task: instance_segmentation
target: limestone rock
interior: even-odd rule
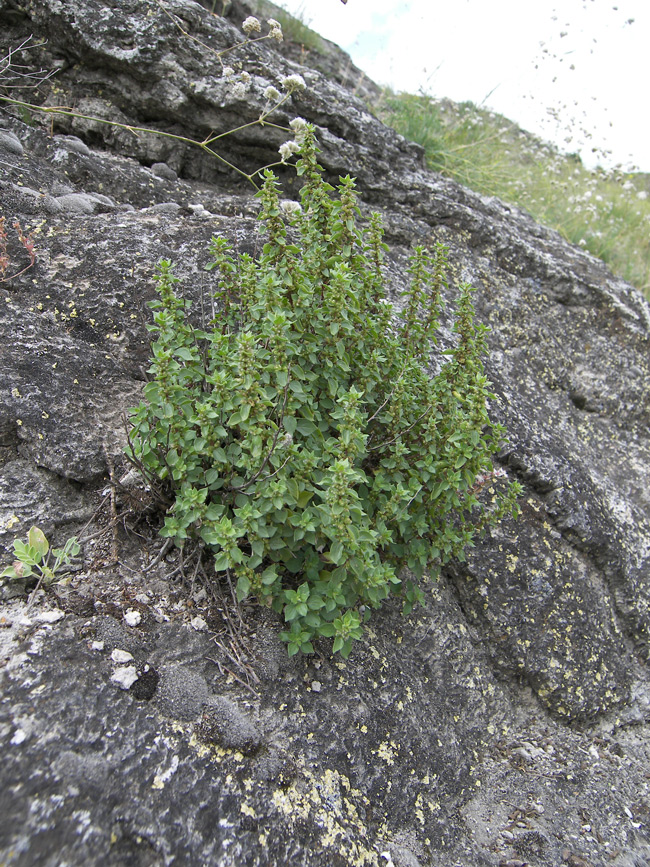
[[[73,535],[95,514],[96,529],[108,528],[74,579],[83,603],[56,623],[22,618],[24,603],[12,600],[0,612],[2,780],[0,850],[11,865],[57,862],[75,864],[306,865],[388,864],[446,865],[558,864],[569,857],[600,865],[646,863],[650,845],[648,764],[650,599],[650,312],[646,300],[593,259],[519,211],[424,170],[421,150],[381,125],[335,69],[336,53],[308,68],[265,41],[227,55],[252,75],[245,94],[225,81],[216,53],[241,40],[241,15],[254,7],[236,0],[227,19],[190,0],[150,3],[143,0],[0,1],[0,50],[35,36],[28,62],[59,71],[40,91],[47,105],[73,105],[85,118],[54,117],[53,128],[0,111],[0,212],[34,236],[36,266],[2,285],[0,303],[0,542],[6,550],[35,523],[54,539]],[[281,124],[298,114],[315,123],[329,179],[349,172],[358,180],[363,216],[378,208],[386,225],[388,286],[399,307],[410,244],[440,239],[450,247],[450,304],[459,279],[477,285],[477,315],[491,327],[487,370],[497,396],[491,411],[510,432],[499,461],[525,488],[521,518],[496,527],[429,589],[425,605],[403,619],[395,602],[375,614],[367,637],[346,661],[322,655],[292,661],[277,653],[279,623],[260,611],[247,612],[258,650],[235,671],[220,618],[166,581],[183,566],[174,555],[136,548],[131,535],[113,560],[106,486],[124,445],[123,413],[140,399],[149,357],[148,319],[155,262],[169,257],[197,311],[211,284],[204,267],[210,236],[222,233],[251,255],[261,248],[252,185],[200,148],[128,127],[148,127],[199,141],[260,117],[266,88],[291,73],[302,74],[309,88],[292,96],[277,118]],[[284,135],[277,128],[250,126],[223,140],[223,157],[247,173],[275,159]],[[131,652],[137,680],[123,690],[112,683],[114,649]],[[200,740],[201,719],[221,709],[218,743]],[[18,270],[29,262],[16,236],[9,235],[9,252]],[[147,489],[125,486],[119,496],[140,498],[146,522]],[[287,199],[295,194],[295,179],[284,169]],[[124,624],[128,609],[143,615],[133,628]],[[87,119],[92,116],[120,122],[120,128]],[[199,615],[207,628],[190,626]]]

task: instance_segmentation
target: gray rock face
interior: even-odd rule
[[[141,0],[22,4],[0,0],[0,50],[31,35],[47,42],[28,55],[35,66],[60,70],[42,89],[46,104],[74,105],[78,112],[200,140],[259,117],[266,87],[297,71],[309,84],[278,113],[280,124],[299,114],[317,125],[326,173],[357,176],[363,213],[382,211],[389,248],[385,276],[398,305],[410,244],[439,239],[450,247],[451,279],[475,284],[479,318],[490,325],[488,371],[497,396],[492,411],[510,432],[499,461],[525,488],[520,519],[502,523],[427,591],[427,603],[404,620],[393,603],[375,615],[367,638],[346,661],[323,655],[289,661],[278,642],[279,624],[255,609],[246,614],[255,656],[237,667],[217,609],[201,602],[202,627],[191,625],[197,603],[167,581],[181,566],[167,557],[147,570],[134,533],[111,543],[106,474],[120,463],[123,411],[138,402],[149,363],[148,302],[153,296],[152,272],[159,257],[172,258],[187,294],[199,305],[212,279],[204,270],[210,236],[221,233],[253,255],[260,245],[252,187],[216,159],[176,140],[70,117],[55,117],[53,131],[0,112],[0,214],[30,230],[37,254],[35,267],[2,285],[0,332],[0,540],[6,551],[35,523],[58,542],[95,517],[90,530],[110,532],[88,543],[72,595],[58,594],[65,618],[38,620],[49,611],[11,600],[0,614],[2,780],[0,850],[6,864],[380,865],[470,865],[646,864],[650,850],[648,765],[650,585],[650,312],[645,299],[600,264],[518,211],[423,170],[420,150],[378,123],[339,76],[299,66],[265,42],[225,55],[253,76],[246,94],[226,82],[216,53],[239,41],[246,4],[235,2],[227,19],[189,0],[154,5]],[[275,159],[284,133],[254,125],[224,139],[223,156],[247,172]],[[10,233],[9,252],[18,272],[29,262],[17,236]],[[112,661],[115,649],[132,655],[132,662]],[[288,198],[296,181],[284,170]],[[134,672],[113,679],[119,665]]]

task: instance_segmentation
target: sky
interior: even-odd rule
[[[501,114],[568,153],[579,152],[585,164],[650,172],[650,0],[405,0],[347,0],[345,6],[341,0],[275,0],[317,32],[341,46],[370,78],[395,90],[449,98],[457,102],[468,100]]]

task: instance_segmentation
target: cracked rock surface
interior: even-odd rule
[[[288,661],[275,620],[255,607],[245,610],[255,677],[247,683],[223,636],[224,622],[201,594],[172,583],[180,565],[172,552],[158,560],[153,524],[142,537],[111,530],[109,474],[122,473],[123,413],[140,399],[149,355],[148,310],[155,262],[170,257],[195,309],[210,291],[207,244],[216,233],[252,255],[260,248],[253,188],[217,160],[186,143],[82,119],[0,112],[0,211],[9,228],[9,252],[19,271],[29,260],[11,226],[16,219],[35,240],[36,265],[0,288],[0,541],[8,563],[12,541],[36,523],[56,545],[90,522],[94,535],[70,586],[39,595],[31,607],[6,593],[0,613],[1,708],[0,863],[11,865],[349,865],[576,865],[642,867],[650,863],[650,676],[650,308],[639,292],[522,212],[424,170],[421,150],[379,123],[357,94],[374,92],[335,68],[336,52],[306,67],[302,53],[263,42],[227,55],[253,77],[245,95],[225,81],[215,52],[243,40],[239,25],[257,6],[235,0],[226,18],[191,0],[150,1],[0,0],[0,51],[35,37],[27,61],[59,72],[26,98],[50,105],[74,105],[78,113],[200,140],[259,117],[266,87],[298,72],[309,86],[282,107],[279,124],[299,115],[316,125],[327,177],[356,176],[363,216],[379,209],[387,231],[386,283],[399,308],[411,243],[442,241],[450,247],[449,310],[459,280],[475,285],[478,317],[490,326],[487,370],[497,396],[491,411],[510,433],[498,461],[525,488],[520,519],[498,525],[426,591],[426,604],[403,619],[396,603],[384,606],[347,662],[323,653]],[[223,156],[246,172],[275,160],[283,133],[254,125],[224,139]],[[296,194],[288,169],[283,176],[287,199]],[[439,349],[452,339],[447,318]],[[137,486],[124,497],[147,497]]]

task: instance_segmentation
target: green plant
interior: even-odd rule
[[[261,15],[273,14],[280,24],[284,35],[287,41],[300,46],[305,50],[314,52],[318,54],[323,54],[325,45],[323,38],[308,26],[305,20],[304,9],[299,9],[293,14],[289,14],[283,9],[265,2],[258,2],[258,8],[257,13]]]
[[[44,533],[38,527],[34,526],[29,530],[26,542],[19,539],[14,540],[14,552],[17,559],[0,574],[1,579],[24,580],[33,576],[38,576],[38,585],[48,586],[54,583],[64,583],[66,579],[60,579],[57,575],[70,567],[72,559],[79,553],[80,547],[75,537],[69,538],[62,549],[50,549],[49,543]]]
[[[426,373],[442,307],[447,250],[440,244],[431,253],[419,246],[414,250],[401,322],[384,296],[382,268],[383,246],[379,217],[374,215],[366,232],[360,232],[353,179],[342,178],[337,196],[323,179],[312,127],[296,125],[302,155],[296,168],[303,181],[300,204],[286,216],[279,202],[276,177],[268,171],[259,197],[266,240],[259,262],[246,255],[235,257],[227,240],[212,238],[210,267],[217,278],[211,322],[200,326],[190,321],[190,302],[177,294],[171,262],[159,263],[154,311],[151,380],[145,387],[145,402],[132,412],[128,455],[169,507],[161,533],[182,547],[189,539],[211,551],[217,576],[235,580],[238,599],[253,596],[284,614],[289,654],[312,651],[315,636],[334,637],[333,649],[346,657],[370,612],[392,593],[401,593],[406,613],[423,596],[417,580],[453,557],[461,557],[475,533],[516,508],[519,485],[502,486],[491,459],[505,432],[489,420],[486,404],[491,395],[482,365],[486,328],[474,321],[471,286],[462,284],[455,316],[456,347],[443,354],[446,360],[435,378]]]
[[[439,104],[426,96],[385,92],[377,107],[380,118],[407,138],[424,146],[428,167],[487,195],[498,195],[511,176],[511,167],[503,152],[503,137],[505,130],[499,125],[485,123],[485,118],[490,113],[478,109],[471,103],[453,104],[446,100]],[[504,120],[508,128],[513,125]]]

